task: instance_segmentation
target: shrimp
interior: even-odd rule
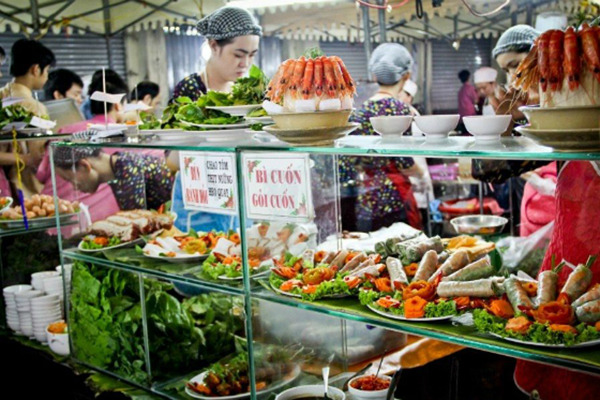
[[[336,83],[333,67],[332,61],[328,58],[324,56],[323,62],[324,72],[325,86],[326,94],[332,98],[336,97],[337,88]]]
[[[309,59],[306,64],[304,72],[304,76],[302,80],[302,94],[304,99],[308,99],[310,95],[313,88],[314,70],[314,66],[315,62],[313,59]]]
[[[302,79],[304,75],[304,71],[306,66],[306,61],[305,57],[302,57],[296,62],[290,86],[290,90],[296,92],[301,85]]]
[[[550,54],[549,50],[550,35],[551,37],[553,31],[551,30],[543,33],[538,39],[538,62],[542,91],[546,93],[549,76],[549,58]]]
[[[531,49],[527,56],[519,65],[516,72],[515,77],[516,75],[515,86],[520,87],[524,90],[522,91],[527,91],[531,85],[539,80],[538,55],[538,47],[536,42]]]
[[[563,75],[563,51],[564,33],[560,30],[554,30],[550,36],[549,45],[549,72],[548,79],[550,83],[550,87],[552,91],[561,90],[564,76]]]
[[[564,37],[564,70],[568,79],[569,89],[573,91],[578,88],[580,84],[581,64],[579,40],[573,27],[569,27],[566,31]]]
[[[275,96],[276,91],[280,84],[282,78],[287,66],[292,60],[287,60],[281,64],[276,73],[269,83],[266,96],[272,100]]]
[[[346,95],[347,88],[345,82],[340,65],[339,64],[336,60],[332,58],[332,61],[331,59],[335,80],[340,92],[339,94],[342,96]]]
[[[322,96],[323,92],[323,81],[324,77],[323,70],[323,57],[320,57],[315,60],[314,65],[314,86],[315,92],[317,96]]]
[[[337,57],[338,56],[333,56],[332,59],[338,63],[341,69],[344,79],[346,86],[352,94],[355,94],[355,86],[354,82],[341,58]]]
[[[583,24],[580,34],[582,44],[583,56],[589,71],[593,73],[597,80],[600,82],[600,47],[599,40],[594,29],[587,24]]]

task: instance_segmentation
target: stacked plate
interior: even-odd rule
[[[44,291],[49,295],[57,295],[61,302],[61,306],[64,302],[64,297],[65,293],[63,289],[63,278],[64,277],[60,276],[49,278],[44,280]],[[70,298],[71,288],[71,282],[70,275],[65,276],[67,288],[67,300],[71,299]]]
[[[32,317],[31,310],[31,305],[30,301],[35,298],[43,296],[44,292],[39,290],[29,290],[16,293],[15,298],[18,313],[19,321],[19,329],[21,333],[28,337],[32,337],[33,335]]]
[[[7,322],[10,329],[18,334],[23,334],[20,330],[19,321],[18,309],[15,297],[16,294],[19,293],[32,290],[32,286],[28,285],[13,285],[15,286],[10,286],[3,289],[3,294],[6,306]]]
[[[56,277],[60,276],[60,272],[58,271],[42,271],[44,272],[39,272],[31,274],[31,286],[32,284],[34,290],[45,290],[44,285],[44,280],[47,279]]]
[[[33,333],[35,339],[43,343],[47,343],[47,338],[46,329],[49,324],[62,320],[61,301],[58,295],[45,295],[47,296],[36,297],[30,300],[31,313]]]

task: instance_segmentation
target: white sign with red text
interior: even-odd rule
[[[237,215],[238,207],[236,168],[235,154],[223,153],[191,152],[181,151],[180,156],[180,174],[182,181],[182,185],[184,208],[190,210],[197,210],[220,214]]]
[[[310,170],[310,160],[308,155],[299,153],[292,154],[254,153],[243,153],[242,157],[247,217],[251,219],[267,220],[308,221],[314,219],[314,213],[312,201]]]

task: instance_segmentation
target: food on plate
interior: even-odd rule
[[[579,264],[571,273],[562,289],[561,293],[567,294],[570,300],[573,301],[581,296],[586,291],[592,280],[593,274],[590,268],[594,263],[597,257],[598,256],[590,256],[585,264]]]
[[[392,286],[394,289],[398,290],[404,286],[409,284],[407,274],[404,269],[401,262],[397,258],[391,257],[386,258],[386,264]]]
[[[68,325],[64,321],[60,321],[60,322],[53,323],[49,325],[47,329],[49,333],[58,334],[67,334],[68,332]]]
[[[486,309],[496,316],[501,318],[508,319],[513,317],[515,313],[510,303],[503,299],[494,299],[489,302],[489,306],[483,305]]]
[[[453,253],[461,250],[466,252],[471,262],[492,251],[495,247],[495,243],[487,242],[471,236],[462,235],[449,239],[443,239],[447,252]]]
[[[516,333],[523,334],[527,333],[532,324],[532,322],[525,317],[521,316],[522,317],[513,318],[509,319],[505,327],[505,331],[510,331]]]
[[[28,219],[51,217],[56,214],[55,204],[52,196],[42,194],[42,195],[35,194],[29,199],[25,199],[24,204],[26,215]],[[67,200],[59,199],[58,202],[59,205],[58,214],[72,214],[79,211],[79,201],[71,202]],[[2,212],[2,219],[9,220],[17,220],[23,218],[23,212],[21,206],[12,207]]]
[[[451,274],[468,265],[469,261],[468,255],[464,250],[460,250],[453,253],[442,265],[428,280],[433,281],[437,279],[439,274],[440,276],[445,277]]]
[[[522,284],[517,278],[513,276],[503,282],[503,286],[511,304],[515,310],[521,310],[522,308],[526,308],[530,309],[533,308],[533,304],[526,291],[523,289]]]
[[[19,122],[24,122],[28,124],[32,119],[36,115],[26,109],[20,104],[12,104],[14,105],[4,106],[6,107],[0,106],[0,130],[5,130],[7,126],[12,123]],[[48,116],[41,116],[41,118],[48,119]]]
[[[5,207],[12,202],[12,199],[9,197],[1,197],[0,200],[0,209],[4,208]]]
[[[102,220],[94,222],[90,228],[89,233],[83,240],[81,247],[86,250],[96,250],[114,246],[123,243],[130,242],[137,239],[142,235],[151,234],[162,229],[169,230],[173,225],[173,217],[166,214],[161,214],[155,211],[139,210],[132,210],[130,211],[121,211],[114,215]]]
[[[380,378],[374,375],[370,375],[368,376],[364,376],[354,379],[349,385],[355,389],[365,391],[375,391],[384,390],[390,387],[390,380],[386,379]]]
[[[599,28],[585,23],[577,30],[571,27],[564,30],[547,30],[536,41],[526,58],[522,61],[517,69],[515,85],[525,91],[539,86],[542,107],[560,107],[594,105],[600,103],[600,52],[598,34]]]
[[[232,231],[228,233],[212,231],[207,233],[197,233],[192,230],[186,235],[182,235],[170,237],[157,237],[148,241],[143,249],[143,253],[148,256],[157,257],[178,258],[176,257],[198,256],[205,255],[215,248],[220,240],[224,238],[231,238],[238,235]],[[236,243],[230,242],[234,245]]]
[[[421,261],[414,277],[414,281],[425,281],[429,279],[433,275],[437,269],[438,265],[438,256],[436,250],[428,250],[424,255]]]
[[[576,308],[588,302],[589,302],[600,299],[600,284],[596,284],[587,292],[581,296],[571,304],[573,308]]]
[[[443,278],[442,277],[442,281],[470,281],[487,278],[491,276],[495,273],[495,268],[491,264],[489,257],[484,258],[479,260],[466,266],[451,274]]]
[[[575,311],[578,319],[583,322],[592,324],[597,323],[600,319],[600,298],[586,303],[578,307],[577,307]]]
[[[353,98],[356,93],[356,87],[354,82],[341,59],[335,56],[329,57],[322,56],[312,59],[303,56],[296,60],[290,59],[283,62],[268,85],[266,96],[270,101],[265,103],[265,107],[269,113],[279,110],[281,112],[306,112],[344,109],[349,110],[353,105]]]
[[[442,253],[444,249],[440,236],[436,236],[419,242],[410,244],[401,251],[399,253],[400,258],[403,263],[407,264],[412,262],[416,262],[420,261],[427,252],[431,250],[435,251],[437,253]]]
[[[471,297],[486,298],[497,296],[503,292],[501,285],[501,279],[487,278],[489,279],[482,279],[471,281],[460,282],[446,281],[447,282],[441,281],[437,287],[437,292],[440,297],[447,298],[467,296]]]

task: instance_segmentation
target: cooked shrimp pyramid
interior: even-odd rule
[[[327,57],[322,56],[315,59],[307,59],[303,56],[297,60],[290,59],[281,64],[278,70],[269,84],[266,96],[272,102],[283,106],[286,112],[301,112],[321,110],[335,110],[352,108],[354,96],[356,92],[355,84],[342,60],[337,56]]]
[[[600,105],[600,26],[591,27],[584,23],[578,31],[570,26],[566,31],[556,30],[550,30],[543,33],[536,41],[530,52],[518,67],[515,84],[525,92],[539,83],[542,106],[550,107],[596,105]]]

